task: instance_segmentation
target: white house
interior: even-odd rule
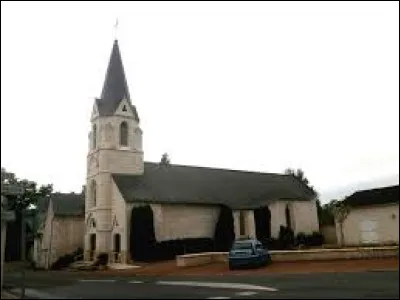
[[[337,235],[340,244],[349,245],[378,244],[399,244],[399,185],[360,191],[353,194],[344,200],[349,208],[349,212],[347,216],[344,220],[341,227],[340,223],[336,223]]]

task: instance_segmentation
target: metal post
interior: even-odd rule
[[[25,297],[25,263],[26,241],[25,218],[24,209],[22,209],[21,214],[21,258],[22,264],[21,277],[22,282],[21,283],[21,299],[24,299]]]
[[[3,276],[5,257],[5,249],[6,239],[7,225],[6,221],[2,220],[1,221],[1,285],[0,290],[2,293],[3,283]]]

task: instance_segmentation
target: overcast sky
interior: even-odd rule
[[[266,172],[283,172],[286,167],[302,168],[323,199],[343,196],[366,182],[370,186],[398,183],[399,163],[399,2],[386,2],[107,2],[1,2],[1,165],[19,177],[35,180],[41,184],[53,183],[56,191],[79,191],[85,182],[88,145],[89,120],[94,99],[100,95],[114,37],[114,24],[117,16],[119,20],[117,35],[133,104],[137,107],[143,132],[144,157],[146,161],[159,161],[163,152],[169,153],[172,163]]]

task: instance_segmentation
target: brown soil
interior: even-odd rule
[[[192,267],[177,267],[175,261],[171,261],[147,264],[139,264],[141,268],[121,270],[111,270],[99,271],[93,272],[99,275],[133,276],[138,275],[154,275],[158,276],[163,275],[221,275],[228,274],[232,275],[251,274],[268,274],[301,273],[324,272],[356,272],[380,270],[399,270],[399,258],[389,258],[385,259],[346,260],[328,261],[316,261],[284,262],[276,262],[269,266],[256,269],[239,270],[229,271],[227,264],[221,263],[217,263],[208,265]]]

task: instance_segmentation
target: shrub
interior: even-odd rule
[[[146,251],[142,252],[140,256],[137,256],[136,261],[142,261],[149,262],[154,261],[169,260],[173,259],[178,255],[213,251],[214,247],[214,243],[213,239],[209,238],[189,238],[185,239],[180,239],[157,242],[147,246]]]
[[[274,238],[270,238],[266,240],[264,240],[263,245],[269,250],[281,250],[283,248],[282,245],[282,244],[279,239]]]
[[[307,237],[305,233],[301,232],[299,232],[296,237],[295,245],[297,246],[302,245],[307,245]]]
[[[79,247],[80,248],[77,248],[73,254],[73,255],[75,259],[75,261],[81,260],[83,259],[83,255],[84,253],[83,248]]]
[[[93,264],[96,266],[106,266],[108,262],[108,255],[109,257],[108,253],[100,253],[97,257],[96,262]]]
[[[293,247],[294,243],[294,233],[292,229],[284,226],[280,226],[279,239],[282,249],[282,250],[286,249],[290,249]]]
[[[257,239],[264,242],[271,238],[271,215],[270,211],[268,207],[260,207],[262,208],[255,209],[254,212],[256,235]]]
[[[232,245],[234,238],[235,240],[234,226],[234,222],[232,214],[232,210],[226,206],[221,206],[219,217],[218,221],[216,225],[214,237],[215,245],[215,249],[213,250],[220,251],[228,251]]]
[[[57,261],[52,264],[51,269],[55,270],[59,270],[68,267],[73,261],[74,263],[74,255],[70,254],[65,254],[67,255],[62,256],[57,259]]]
[[[316,231],[312,233],[310,237],[310,246],[321,246],[323,244],[324,240],[323,236],[320,232],[316,232]]]
[[[150,206],[148,205],[141,207],[136,207],[132,209],[131,222],[130,243],[132,259],[136,260],[141,261],[151,260],[151,256],[154,255],[154,245],[156,244],[155,237],[153,219],[153,212]]]

